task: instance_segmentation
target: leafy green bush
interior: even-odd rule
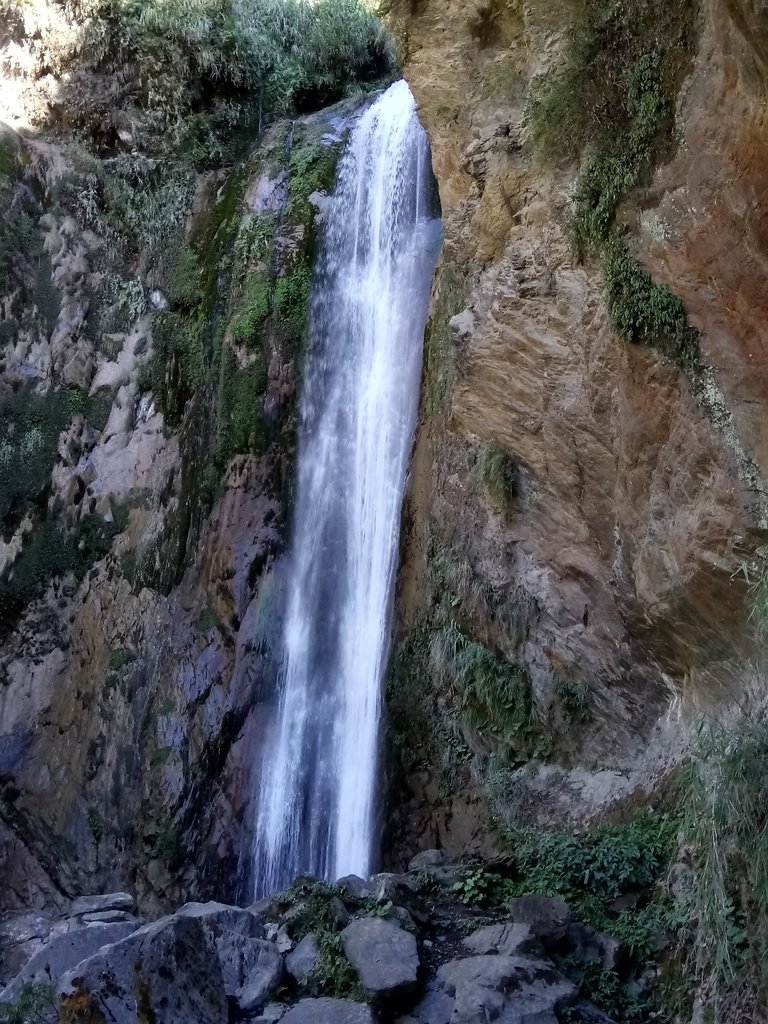
[[[121,147],[126,123],[114,111],[131,111],[132,143],[145,151],[203,161],[220,160],[232,154],[231,144],[239,131],[290,111],[316,109],[343,96],[350,85],[386,76],[394,64],[391,44],[379,20],[358,0],[260,0],[251,4],[237,0],[159,0],[151,4],[133,0],[68,0],[82,24],[78,40],[68,47],[57,40],[56,60],[77,70],[72,87],[79,86],[78,94],[66,108],[65,127],[91,137],[101,148]],[[88,73],[108,76],[109,93],[87,90]]]
[[[615,237],[606,245],[603,266],[603,277],[606,299],[614,330],[629,341],[656,346],[681,367],[695,369],[699,364],[698,334],[689,324],[682,301],[665,286],[654,283],[648,271],[630,254],[624,241]]]

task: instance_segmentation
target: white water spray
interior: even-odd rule
[[[281,888],[305,873],[330,880],[351,872],[367,876],[373,858],[381,687],[389,649],[389,628],[404,484],[418,401],[422,345],[430,284],[439,245],[439,222],[430,213],[431,174],[427,141],[406,82],[395,83],[360,116],[340,162],[316,269],[310,313],[310,352],[302,399],[295,508],[283,641],[280,701],[272,733],[265,746],[258,791],[253,852],[254,889],[257,895]]]

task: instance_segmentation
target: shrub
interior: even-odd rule
[[[393,64],[392,46],[380,22],[359,0],[258,0],[160,0],[149,5],[138,0],[92,0],[75,12],[82,25],[75,44],[55,47],[58,63],[74,69],[72,102],[66,105],[66,127],[92,139],[100,149],[122,147],[125,122],[113,112],[131,110],[132,144],[148,152],[175,157],[180,153],[196,161],[222,160],[232,155],[232,144],[239,130],[290,111],[316,109],[344,95],[349,86],[388,74]],[[89,76],[98,75],[108,79],[108,89],[89,88]]]
[[[558,680],[555,689],[555,693],[558,700],[563,718],[566,723],[585,720],[589,717],[590,703],[590,695],[589,688],[585,683],[571,680]]]
[[[685,825],[685,836],[693,852],[693,877],[683,897],[696,948],[696,966],[700,979],[711,979],[717,987],[727,991],[747,980],[763,995],[768,991],[768,767],[768,723],[745,714],[729,728],[708,724],[701,732],[698,764],[691,770],[688,809]]]
[[[688,323],[682,301],[665,286],[654,283],[648,271],[632,256],[623,240],[614,238],[606,246],[603,267],[603,277],[606,299],[611,320],[616,332],[629,341],[656,346],[669,358],[683,368],[696,369],[699,365],[698,334]]]
[[[469,639],[452,620],[434,634],[431,647],[432,661],[450,688],[448,698],[468,728],[481,736],[491,748],[503,753],[513,761],[525,756],[536,736],[537,724],[530,682],[527,672],[523,667],[507,661],[479,643]]]
[[[56,1003],[54,987],[46,982],[31,982],[21,986],[16,1000],[12,1003],[0,1004],[0,1020],[5,1024],[47,1024],[55,1018],[55,1011]]]
[[[499,445],[494,442],[485,441],[478,448],[475,470],[477,480],[487,493],[494,504],[501,510],[508,510],[516,495],[517,486],[515,465],[509,454]]]

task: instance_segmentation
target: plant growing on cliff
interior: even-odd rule
[[[616,225],[620,206],[648,177],[654,165],[670,153],[674,144],[674,108],[676,94],[692,57],[699,0],[685,0],[671,4],[661,0],[640,0],[632,4],[617,0],[590,0],[569,34],[562,65],[553,75],[543,79],[531,105],[530,118],[533,145],[540,158],[549,160],[564,156],[581,157],[581,169],[574,188],[573,243],[579,260],[593,253],[604,255],[604,290],[615,331],[628,340],[657,346],[673,361],[685,369],[698,368],[698,334],[689,326],[681,301],[662,285],[655,285],[647,271],[631,255]]]
[[[745,713],[728,728],[708,722],[701,731],[698,762],[691,771],[685,834],[692,857],[692,877],[680,897],[689,921],[690,937],[695,946],[695,965],[700,979],[722,994],[750,983],[762,999],[768,991],[768,759],[768,722]]]
[[[47,982],[31,982],[22,986],[16,999],[13,1003],[0,1004],[0,1021],[4,1024],[49,1024],[55,1014],[56,1001],[54,987]]]
[[[516,495],[517,490],[516,467],[509,453],[497,443],[491,441],[481,442],[478,449],[474,475],[496,507],[503,511],[508,511]]]

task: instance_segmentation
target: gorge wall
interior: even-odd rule
[[[435,284],[400,585],[400,634],[388,690],[396,771],[391,841],[402,854],[433,845],[493,851],[488,814],[504,822],[566,823],[578,828],[662,798],[690,746],[692,724],[703,716],[721,721],[747,700],[758,671],[749,580],[759,577],[765,533],[766,273],[766,14],[759,4],[711,1],[669,8],[691,13],[687,63],[675,86],[673,143],[623,199],[615,215],[641,264],[682,299],[691,325],[699,332],[700,372],[684,372],[657,349],[620,338],[610,318],[599,255],[575,256],[572,230],[588,146],[575,157],[542,158],[532,141],[531,112],[544,82],[557,73],[588,12],[619,10],[621,5],[519,0],[464,3],[421,0],[395,13],[408,50],[405,69],[431,143],[444,217],[445,249]],[[650,41],[651,52],[664,43],[661,23]],[[416,736],[437,739],[413,754]]]

